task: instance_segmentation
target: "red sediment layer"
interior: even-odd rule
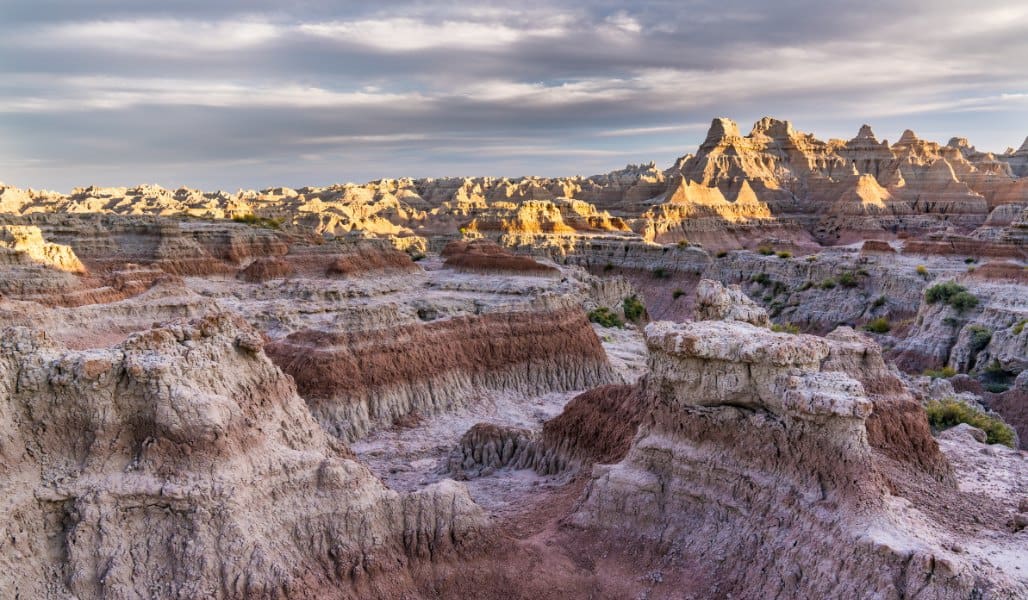
[[[238,278],[251,283],[259,283],[274,279],[287,277],[293,274],[294,270],[291,264],[282,258],[261,258],[256,260],[237,274]]]
[[[300,393],[307,399],[328,399],[340,392],[357,398],[372,389],[424,380],[454,371],[472,374],[503,370],[522,363],[529,370],[545,368],[556,359],[577,358],[584,362],[606,362],[604,350],[580,308],[540,313],[501,313],[470,317],[459,317],[422,324],[403,325],[385,331],[329,332],[305,330],[268,345],[267,352],[274,362],[295,378]]]
[[[905,242],[903,250],[903,254],[934,254],[941,255],[982,256],[1002,258],[1011,258],[1028,259],[1028,247],[1021,244],[994,242],[986,242],[969,238],[956,238],[958,239],[935,240],[918,240],[912,239]]]
[[[1028,284],[1028,270],[1016,263],[1007,261],[997,262],[993,261],[980,266],[976,267],[971,276],[978,279],[995,280],[1009,280],[1024,284]]]
[[[374,271],[391,270],[406,272],[415,272],[418,268],[407,254],[391,248],[377,247],[359,247],[352,252],[339,256],[333,260],[326,270],[326,275],[337,275],[352,276]]]
[[[626,455],[636,434],[646,403],[640,387],[631,385],[606,385],[592,389],[577,396],[568,403],[561,414],[546,422],[543,428],[543,443],[548,447],[559,450],[567,457],[589,462],[608,463],[619,461]]]
[[[441,253],[445,266],[459,270],[477,272],[496,272],[542,274],[558,274],[559,270],[554,267],[540,263],[528,256],[516,255],[511,253],[494,242],[487,240],[475,240],[470,242],[458,241],[450,242]]]
[[[895,254],[896,250],[886,241],[882,240],[873,240],[865,240],[862,245],[861,249],[861,253],[886,253]]]

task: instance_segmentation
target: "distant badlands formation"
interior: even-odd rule
[[[1028,598],[1028,456],[966,425],[933,433],[921,404],[948,397],[998,412],[1028,442],[1028,144],[1000,155],[981,153],[959,138],[942,147],[907,132],[891,146],[864,127],[854,140],[822,142],[778,120],[763,119],[744,137],[732,121],[716,119],[699,151],[661,172],[653,164],[588,178],[385,180],[366,184],[225,194],[151,187],[78,189],[68,195],[0,187],[0,598],[904,598]],[[929,301],[925,290],[944,281],[960,286],[975,302]],[[588,310],[632,322],[622,329],[589,322]],[[920,371],[944,367],[961,374],[932,380]]]
[[[766,118],[757,122],[748,136],[742,136],[735,122],[716,118],[696,155],[685,155],[663,172],[651,163],[593,177],[397,179],[296,190],[285,188],[229,193],[143,186],[134,188],[78,188],[71,195],[0,187],[0,211],[23,215],[58,212],[66,214],[97,213],[225,218],[247,215],[279,219],[288,224],[334,237],[355,231],[392,238],[399,247],[426,247],[458,232],[504,238],[506,242],[568,247],[579,236],[619,235],[661,243],[696,242],[710,249],[737,248],[758,242],[761,236],[778,236],[799,243],[841,244],[869,238],[892,239],[953,228],[960,234],[985,225],[1004,226],[1024,218],[1021,211],[1028,197],[1028,143],[999,155],[978,151],[963,138],[952,138],[947,145],[922,140],[909,130],[891,146],[865,125],[851,141],[822,141],[793,129],[789,122]]]

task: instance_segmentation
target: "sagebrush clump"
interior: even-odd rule
[[[596,323],[606,328],[623,327],[624,323],[617,314],[607,307],[598,307],[588,313],[588,317],[591,322]]]
[[[626,319],[633,321],[637,321],[642,318],[645,313],[645,308],[642,302],[635,295],[631,295],[623,300],[623,311]]]
[[[887,332],[891,329],[891,325],[885,317],[879,317],[870,321],[864,325],[864,330],[875,333],[883,334]]]
[[[966,423],[985,432],[987,436],[987,443],[992,444],[999,443],[1013,448],[1015,436],[1013,429],[998,417],[987,413],[968,404],[952,398],[930,401],[925,408],[930,425],[937,431],[948,429],[962,423]]]

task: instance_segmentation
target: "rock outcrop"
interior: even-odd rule
[[[580,307],[532,312],[506,312],[476,316],[464,316],[388,328],[388,336],[381,330],[350,332],[299,331],[269,345],[268,352],[272,359],[297,381],[298,388],[325,429],[345,440],[358,439],[372,428],[388,425],[412,413],[433,414],[459,406],[473,399],[479,389],[506,390],[535,395],[554,390],[578,390],[613,381],[613,375],[600,343]]]
[[[572,521],[582,527],[602,529],[626,543],[660,544],[673,550],[679,564],[693,574],[697,594],[748,595],[755,589],[770,597],[972,597],[976,596],[1015,597],[1028,592],[1028,580],[1009,564],[990,564],[984,553],[956,550],[944,541],[956,535],[956,526],[928,508],[936,494],[949,497],[959,494],[945,472],[948,467],[920,414],[918,428],[872,434],[869,417],[882,409],[865,371],[845,372],[856,358],[878,351],[854,334],[842,332],[834,339],[773,333],[745,323],[705,321],[687,324],[655,323],[647,327],[651,372],[644,392],[654,399],[626,458],[618,464],[594,466],[592,487]],[[879,446],[883,439],[937,463],[945,471],[927,476],[926,489],[897,489],[884,457],[901,449]],[[991,523],[988,530],[1010,549],[1019,544],[1002,523]]]
[[[482,516],[461,486],[448,481],[407,496],[389,490],[312,419],[290,380],[263,355],[261,336],[238,318],[223,315],[139,332],[117,347],[73,352],[54,344],[45,334],[24,329],[5,329],[0,347],[0,386],[4,399],[0,414],[0,505],[5,506],[0,561],[0,595],[12,598],[35,597],[120,598],[129,597],[207,598],[357,597],[393,595],[414,587],[408,565],[458,550],[482,525]]]
[[[770,323],[766,310],[752,300],[736,285],[724,286],[720,283],[709,279],[701,279],[696,290],[695,319],[700,320],[722,320],[743,321],[761,327],[768,327]]]

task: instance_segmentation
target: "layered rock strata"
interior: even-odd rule
[[[599,341],[580,308],[568,307],[534,312],[506,312],[476,316],[461,316],[376,330],[352,332],[299,331],[269,345],[268,352],[272,359],[293,377],[316,417],[327,430],[345,440],[357,439],[372,428],[390,424],[414,412],[431,415],[471,400],[479,389],[508,390],[528,394],[550,391],[583,389],[611,381],[614,377]]]
[[[3,544],[0,548],[0,595],[11,598],[44,597],[109,598],[146,597],[186,598],[385,597],[413,589],[410,566],[460,549],[482,526],[482,516],[461,486],[447,481],[406,496],[389,490],[312,419],[291,381],[263,355],[261,336],[238,318],[222,315],[143,331],[116,347],[72,352],[53,343],[45,334],[24,329],[5,329],[0,347],[0,465]]]
[[[943,457],[919,414],[916,429],[872,432],[871,415],[884,409],[872,386],[839,369],[876,350],[858,336],[840,330],[836,340],[775,333],[744,323],[706,321],[687,324],[655,323],[647,327],[651,373],[645,387],[654,408],[643,418],[639,434],[622,463],[594,466],[594,481],[572,522],[627,540],[640,540],[672,550],[680,567],[696,574],[697,594],[745,595],[757,590],[768,597],[1015,597],[1028,592],[1028,581],[1009,564],[990,564],[983,552],[956,550],[946,541],[957,536],[956,528],[930,511],[931,495],[957,495]],[[895,490],[900,478],[890,478],[890,454],[922,456],[906,466],[925,475],[929,491]],[[991,523],[989,533],[1011,550],[1017,543],[1000,523]]]

